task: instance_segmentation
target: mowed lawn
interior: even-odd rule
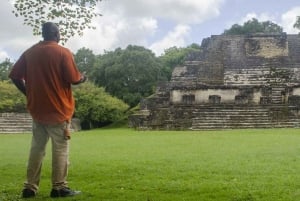
[[[97,201],[300,201],[300,129],[260,129],[238,130],[208,131],[137,131],[129,129],[100,129],[73,133],[71,141],[69,178],[69,187],[83,191],[81,195],[71,198],[64,198],[64,200]],[[0,201],[7,201],[23,200],[19,197],[25,177],[26,166],[31,138],[30,134],[11,134],[7,135],[0,135]],[[36,198],[27,200],[43,201],[50,200],[49,195],[51,188],[51,144],[50,142],[43,166],[40,189]]]

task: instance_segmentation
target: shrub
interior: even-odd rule
[[[9,81],[0,81],[0,112],[26,112],[26,99],[24,95]]]
[[[129,106],[122,101],[112,96],[105,92],[104,88],[100,88],[89,82],[73,87],[74,96],[76,101],[75,116],[81,120],[83,129],[87,129],[100,127],[122,119],[125,117],[125,113],[129,107]]]

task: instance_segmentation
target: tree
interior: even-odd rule
[[[185,48],[172,47],[168,49],[165,50],[163,55],[159,57],[159,59],[162,64],[162,69],[161,71],[163,74],[162,78],[165,78],[166,80],[170,80],[173,69],[177,66],[183,65],[188,55],[196,53],[200,51],[201,51],[201,47],[197,44],[193,43]]]
[[[300,29],[300,16],[297,16],[296,21],[294,25],[294,28]]]
[[[91,20],[96,17],[102,15],[96,12],[96,4],[102,0],[16,0],[14,4],[14,8],[13,12],[16,17],[22,16],[24,19],[24,24],[33,27],[33,35],[40,35],[41,33],[40,28],[42,23],[49,21],[56,21],[60,28],[61,32],[61,40],[64,44],[68,39],[76,34],[81,35],[83,34],[83,30],[87,28],[96,28],[91,25]]]
[[[6,58],[8,59],[4,59],[6,60],[0,63],[0,81],[7,80],[8,80],[8,76],[11,68],[12,68],[13,63],[9,60],[11,59]]]
[[[24,95],[9,81],[5,80],[6,81],[0,81],[0,112],[26,112],[26,100]]]
[[[92,71],[95,61],[95,55],[94,55],[92,50],[88,49],[83,47],[84,48],[79,49],[74,56],[75,61],[79,70],[82,72],[86,72],[89,78],[90,75],[91,76]]]
[[[95,83],[100,86],[103,86],[107,92],[129,104],[132,107],[138,104],[142,97],[146,97],[154,93],[155,86],[160,74],[160,64],[158,60],[152,51],[140,46],[134,46],[130,45],[124,50],[119,48],[111,52],[107,52],[103,55],[98,56],[95,63],[95,70],[93,74]]]
[[[75,116],[81,120],[81,125],[83,129],[88,129],[100,127],[123,119],[129,106],[122,101],[118,99],[113,97],[105,92],[104,88],[94,86],[91,82],[87,82],[80,85],[73,86],[74,96],[76,101]]]
[[[281,33],[283,32],[283,28],[276,24],[270,21],[259,22],[257,19],[253,18],[252,20],[249,20],[242,25],[235,24],[229,29],[224,31],[223,35],[237,35],[241,34],[258,33]]]

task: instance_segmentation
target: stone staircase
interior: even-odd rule
[[[0,113],[0,133],[6,134],[15,133],[30,133],[32,130],[32,120],[31,116],[27,113]]]
[[[0,113],[0,134],[5,134],[24,133],[31,133],[32,131],[32,119],[30,114],[28,113]],[[76,118],[73,118],[71,124],[71,132],[73,132],[81,130],[80,120]]]
[[[229,105],[221,104],[181,105],[173,105],[169,108],[165,107],[156,108],[151,113],[148,109],[146,114],[140,114],[144,119],[139,118],[138,124],[142,125],[145,124],[149,127],[143,127],[139,126],[139,129],[161,129],[166,130],[170,129],[175,130],[206,130],[229,129],[267,128],[300,128],[299,107],[297,106],[291,106],[277,103],[279,104],[257,105],[248,105],[238,104],[240,105],[233,104]]]
[[[219,106],[211,107],[213,106],[203,106],[199,107],[193,111],[192,125],[191,130],[202,130],[223,129],[227,129],[238,128],[242,129],[249,128],[282,128],[293,127],[291,128],[299,127],[300,123],[299,118],[295,116],[290,112],[288,110],[284,110],[284,107],[271,107],[249,106],[244,107],[242,106],[229,107]]]
[[[300,44],[299,35],[292,35],[288,37],[288,41],[289,53],[290,58],[292,61],[292,63],[296,63],[299,64],[300,62],[299,53],[300,55]]]
[[[283,103],[282,98],[282,92],[286,91],[285,90],[285,86],[281,85],[271,85],[272,87],[272,99],[271,99],[273,104],[277,104],[275,105],[281,104]]]

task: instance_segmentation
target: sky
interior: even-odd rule
[[[218,35],[223,33],[225,29],[229,29],[234,24],[242,24],[250,19],[255,18],[261,21],[271,21],[281,26],[286,34],[296,34],[300,31],[292,27],[296,20],[296,16],[300,16],[300,0],[193,0],[102,0],[97,6],[97,10],[103,15],[95,19],[92,22],[96,29],[86,29],[83,36],[73,36],[64,46],[68,48],[74,53],[79,49],[84,47],[92,50],[94,54],[102,54],[106,51],[112,51],[119,47],[123,49],[130,45],[139,45],[151,50],[158,56],[164,53],[165,50],[171,47],[185,47],[193,43],[201,44],[202,40],[213,35]],[[8,57],[12,62],[16,61],[23,52],[34,44],[42,40],[42,36],[33,36],[31,27],[23,25],[23,18],[14,16],[12,12],[13,8],[12,3],[13,0],[0,0],[0,22],[1,26],[0,35],[0,63]]]

